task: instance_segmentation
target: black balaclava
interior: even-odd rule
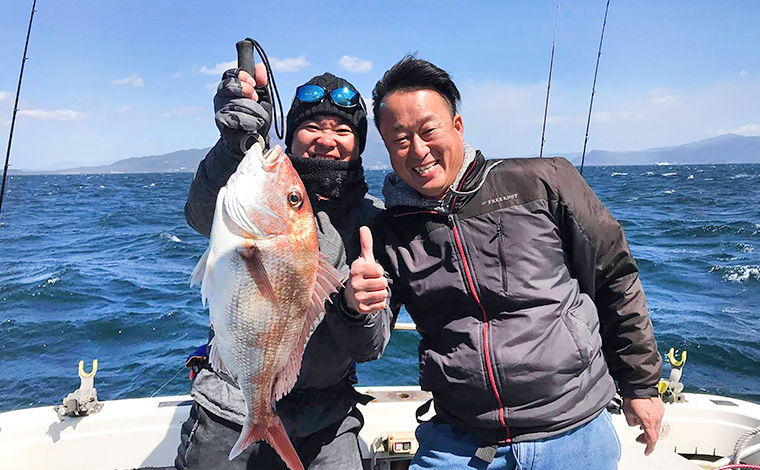
[[[320,115],[332,115],[340,117],[354,130],[359,156],[365,148],[367,129],[366,111],[359,96],[360,104],[352,108],[337,107],[326,95],[321,101],[312,103],[302,102],[295,97],[287,116],[287,123],[285,141],[286,151],[305,186],[311,202],[316,210],[337,207],[347,209],[359,203],[368,190],[364,177],[361,157],[349,162],[309,158],[293,155],[291,147],[295,131],[304,120]],[[346,86],[352,90],[358,92],[348,81],[328,73],[314,77],[303,85],[312,84],[322,87],[328,93],[334,89]]]

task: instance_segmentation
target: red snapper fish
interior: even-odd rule
[[[192,285],[201,284],[202,301],[209,306],[211,326],[215,335],[210,344],[209,360],[213,369],[225,373],[236,380],[244,395],[247,411],[241,435],[230,452],[229,459],[233,459],[254,442],[263,439],[271,445],[291,470],[303,470],[302,465],[275,410],[275,402],[287,394],[295,384],[307,341],[323,317],[325,301],[340,284],[340,274],[318,251],[316,225],[311,206],[303,184],[289,159],[278,145],[264,154],[260,140],[248,151],[235,172],[218,194],[208,249],[192,273]]]

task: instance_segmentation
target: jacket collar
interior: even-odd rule
[[[449,212],[454,195],[452,191],[448,191],[443,199],[437,200],[424,197],[405,182],[394,172],[391,172],[386,175],[384,182],[383,193],[387,210],[397,206],[403,206],[445,214]],[[466,174],[469,181],[472,173],[470,167],[479,160],[483,160],[482,155],[472,147],[465,143],[464,148],[464,157],[462,165],[452,186],[459,189],[463,184],[469,186],[468,181],[462,181]],[[461,196],[455,198],[460,200]]]

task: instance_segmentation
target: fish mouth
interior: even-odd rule
[[[278,165],[281,160],[282,149],[280,145],[276,145],[276,146],[267,151],[261,158],[262,166],[266,172],[275,171]]]

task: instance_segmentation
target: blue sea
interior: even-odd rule
[[[78,387],[77,363],[82,358],[90,369],[93,358],[100,360],[95,382],[101,400],[187,393],[190,388],[184,358],[206,340],[209,315],[201,305],[199,289],[189,287],[189,275],[208,242],[185,224],[183,209],[191,174],[111,174],[99,175],[10,176],[0,225],[0,411],[59,403],[64,396]],[[584,176],[625,230],[641,273],[661,355],[672,348],[689,350],[683,377],[687,391],[715,393],[760,402],[760,164],[742,165],[711,165],[586,167]],[[361,385],[415,385],[417,381],[416,332],[396,331],[383,359],[358,367]],[[371,192],[379,196],[384,172],[368,171]]]

